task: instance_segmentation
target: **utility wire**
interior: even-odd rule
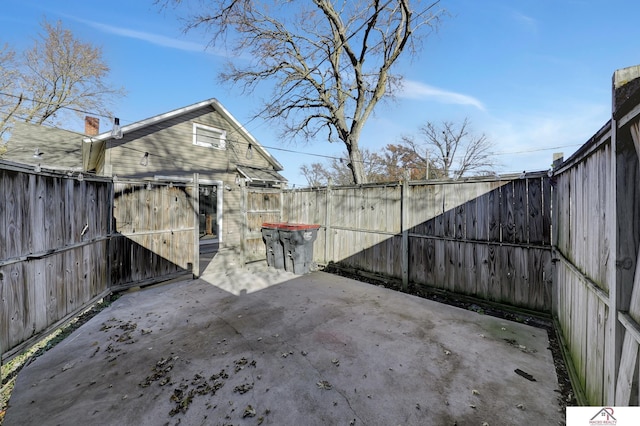
[[[76,112],[110,119],[114,117],[108,116],[101,113],[92,112],[72,107],[59,105],[59,103],[55,102],[49,102],[27,98],[26,97],[4,92],[0,92],[0,95],[18,99],[22,98],[23,101],[38,103],[43,105],[52,106],[59,106],[59,109],[64,109]]]
[[[492,155],[505,155],[522,154],[543,151],[547,151],[556,149],[560,149],[568,147],[580,146],[584,144],[569,144],[567,145],[563,145],[554,147],[542,148],[528,150],[516,151],[504,152],[500,152],[492,153]]]
[[[341,156],[314,153],[306,151],[302,151],[298,150],[260,144],[265,149],[276,151],[291,153],[332,160],[341,161],[350,161],[349,159]],[[492,153],[492,155],[508,155],[523,154],[546,151],[570,147],[579,146],[582,144],[568,144],[545,148],[539,148],[527,150],[498,152]],[[253,143],[237,140],[239,139],[227,138],[227,142],[247,147]],[[182,135],[186,138],[190,138],[194,135],[190,132],[182,132],[178,131],[177,133]],[[50,128],[60,130],[67,130],[56,126],[46,125],[42,125]],[[73,109],[75,111],[80,111],[89,115],[99,115],[92,112]],[[371,161],[359,160],[364,164],[371,164],[376,163]],[[156,154],[150,153],[149,155],[160,157]],[[207,138],[209,135],[202,135],[201,137]],[[46,139],[39,142],[47,143]],[[238,132],[234,129],[232,129],[234,133]],[[0,95],[5,95],[4,93],[0,92]],[[63,108],[72,109],[67,107],[61,107]],[[30,124],[37,125],[32,123]]]

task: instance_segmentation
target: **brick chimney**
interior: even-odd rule
[[[99,119],[95,117],[87,116],[85,116],[85,134],[88,136],[95,136],[99,134]]]

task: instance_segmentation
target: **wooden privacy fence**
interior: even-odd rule
[[[640,273],[640,66],[616,71],[613,80],[613,118],[555,172],[556,189],[554,233],[556,267],[554,309],[574,367],[576,383],[583,392],[583,402],[592,405],[639,405]]]
[[[0,355],[28,342],[53,325],[82,311],[85,307],[108,293],[107,269],[111,194],[111,183],[106,179],[86,178],[79,180],[77,176],[49,173],[35,173],[32,168],[28,169],[2,162],[0,166]]]
[[[173,185],[154,182],[114,182],[110,179],[82,176],[77,173],[36,172],[31,167],[0,161],[0,359],[10,357],[45,333],[71,318],[114,290],[161,281],[186,272],[197,272],[197,234],[196,230],[197,194],[192,185]]]
[[[608,210],[613,198],[610,190],[612,161],[611,150],[611,128],[608,124],[594,137],[589,147],[580,151],[556,170],[554,179],[556,183],[554,234],[555,247],[554,252],[556,276],[555,280],[554,308],[562,336],[566,342],[575,371],[574,384],[585,390],[586,399],[595,405],[607,403],[609,391],[607,382],[614,377],[607,378],[605,364],[607,343],[612,343],[607,336],[609,311],[609,277],[614,255],[610,249],[611,240],[608,229],[611,225]]]
[[[551,220],[550,211],[551,187],[545,172],[512,179],[397,183],[284,191],[282,195],[282,220],[290,222],[312,223],[322,225],[314,247],[314,258],[320,263],[334,262],[352,268],[402,280],[405,285],[411,282],[535,310],[551,311]],[[276,218],[274,209],[268,217]]]

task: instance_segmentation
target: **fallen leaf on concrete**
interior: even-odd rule
[[[236,360],[234,362],[235,366],[234,368],[234,372],[237,373],[244,368],[244,366],[248,364],[248,360],[244,357],[240,358],[242,359]]]
[[[244,383],[244,384],[234,387],[233,391],[238,393],[243,394],[253,389],[254,385],[253,383]]]
[[[243,413],[243,418],[250,417],[255,417],[256,415],[256,410],[250,405],[248,405],[245,409]]]
[[[317,386],[321,389],[325,390],[329,390],[332,389],[332,385],[327,381],[326,380],[322,380],[322,381],[317,382]]]

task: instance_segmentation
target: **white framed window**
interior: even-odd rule
[[[226,131],[216,128],[196,123],[193,123],[193,144],[199,146],[218,149],[226,149]]]

